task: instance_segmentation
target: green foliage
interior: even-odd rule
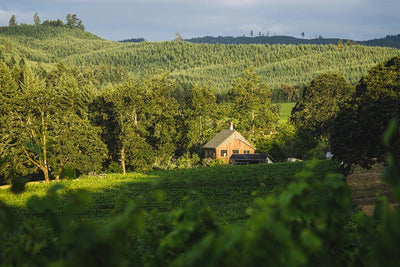
[[[36,27],[40,25],[40,19],[38,14],[37,11],[34,15],[34,26],[36,26]]]
[[[22,177],[39,169],[43,173],[45,181],[49,181],[51,174],[57,179],[64,168],[72,168],[85,173],[101,169],[101,164],[106,154],[106,148],[99,138],[99,130],[90,124],[87,117],[87,104],[90,100],[90,88],[83,79],[79,80],[61,64],[52,72],[48,73],[46,78],[42,79],[32,72],[28,65],[24,65],[20,70],[14,67],[16,79],[13,83],[10,72],[3,62],[3,76],[1,80],[5,82],[1,90],[0,99],[4,110],[1,114],[0,119],[2,126],[0,133],[1,155],[10,159],[10,168],[15,168]]]
[[[265,138],[261,141],[257,147],[257,152],[266,153],[270,154],[276,161],[287,161],[288,158],[296,158],[304,160],[313,158],[313,156],[310,152],[318,146],[318,141],[309,133],[305,131],[297,129],[291,122],[287,122],[285,123],[281,123],[277,128],[277,132],[270,137]]]
[[[385,160],[384,148],[381,144],[381,138],[391,118],[400,118],[400,57],[398,56],[386,62],[382,63],[371,69],[368,75],[362,78],[356,87],[356,91],[351,98],[342,105],[341,110],[333,124],[330,144],[336,157],[341,160],[348,166],[353,164],[357,164],[363,167],[369,167],[376,162],[381,162]],[[394,151],[400,151],[400,136],[394,137],[393,147]]]
[[[200,157],[196,154],[194,152],[191,156],[188,152],[182,156],[178,158],[176,164],[178,169],[187,168],[194,168],[199,166],[200,161]]]
[[[247,218],[246,210],[258,196],[264,196],[268,194],[275,194],[285,188],[287,184],[293,181],[295,173],[301,170],[304,166],[304,161],[294,163],[285,163],[239,166],[216,166],[207,168],[203,167],[191,169],[181,169],[153,171],[143,173],[128,173],[124,176],[120,174],[112,174],[104,176],[82,176],[76,180],[66,179],[59,182],[70,191],[83,190],[89,191],[93,198],[92,204],[86,212],[80,213],[82,218],[92,221],[104,222],[108,220],[108,216],[120,202],[125,203],[130,199],[135,199],[140,207],[148,211],[158,207],[161,212],[167,212],[177,207],[182,207],[185,197],[195,191],[200,193],[218,216],[218,222],[223,224],[232,223],[239,223]],[[0,199],[8,204],[22,209],[21,220],[27,216],[24,211],[27,199],[34,195],[43,196],[51,185],[46,183],[40,184],[26,184],[26,191],[16,197],[7,190],[0,190]],[[318,174],[323,175],[328,172],[335,172],[338,168],[337,163],[330,161],[321,161],[318,166]],[[165,196],[163,203],[150,198],[154,191],[163,191]]]
[[[209,36],[201,37],[197,37],[184,40],[193,43],[218,44],[269,44],[271,45],[278,44],[292,45],[317,44],[319,45],[338,44],[340,40],[343,46],[344,41],[347,46],[361,45],[372,46],[376,46],[400,48],[400,34],[396,35],[387,35],[386,37],[363,41],[357,41],[357,43],[353,40],[347,39],[327,38],[323,38],[320,36],[317,38],[309,39],[305,39],[304,31],[302,34],[302,39],[289,36],[264,36],[264,34],[260,36],[253,37],[243,37],[245,36],[237,37],[223,36],[213,37]]]
[[[14,15],[12,15],[9,21],[9,26],[17,26],[16,16]]]
[[[293,102],[297,101],[300,97],[300,90],[290,85],[284,83],[284,84],[281,85],[282,92],[285,98],[285,102]]]
[[[188,194],[182,206],[175,208],[167,214],[160,214],[158,209],[147,212],[130,200],[122,207],[121,212],[114,214],[107,222],[100,224],[84,220],[80,214],[90,206],[91,198],[89,193],[84,191],[69,191],[58,185],[51,187],[43,197],[33,196],[27,202],[29,213],[41,217],[47,227],[35,227],[34,220],[26,220],[16,225],[16,215],[15,210],[1,202],[0,217],[3,222],[0,233],[3,241],[0,245],[0,257],[3,264],[22,265],[45,265],[49,264],[68,265],[76,265],[111,264],[116,266],[134,264],[156,266],[162,265],[175,266],[340,266],[345,265],[386,266],[397,266],[400,260],[397,245],[400,239],[399,232],[399,208],[390,209],[386,198],[380,198],[373,217],[360,213],[354,219],[350,191],[342,176],[337,174],[328,174],[322,179],[318,170],[322,166],[313,160],[305,165],[304,169],[296,174],[296,179],[276,197],[269,195],[257,199],[252,207],[247,210],[249,217],[242,225],[222,225],[218,223],[216,214],[194,193]],[[386,180],[398,181],[400,170],[400,160],[392,153],[389,170],[385,175]],[[156,190],[150,198],[161,204],[167,196]],[[395,192],[400,186],[396,182]]]
[[[278,119],[278,115],[271,105],[271,92],[269,87],[266,83],[262,81],[260,76],[256,73],[255,68],[251,67],[245,70],[244,78],[238,78],[234,81],[232,89],[227,93],[232,104],[232,112],[231,116],[238,122],[235,126],[245,137],[254,142],[256,140],[267,134],[272,130],[273,130]]]
[[[211,88],[195,85],[187,96],[184,121],[187,141],[187,148],[189,151],[193,151],[199,154],[202,154],[202,146],[209,140],[211,140],[216,133],[218,122],[216,97]]]
[[[186,42],[142,42],[137,44],[113,42],[105,40],[87,32],[66,26],[55,27],[50,25],[65,24],[61,21],[43,22],[41,26],[23,25],[16,27],[0,27],[0,46],[4,47],[6,57],[26,58],[30,61],[43,64],[47,68],[59,61],[73,62],[80,66],[93,66],[113,68],[123,66],[133,75],[137,77],[156,73],[159,69],[168,70],[177,82],[181,94],[193,84],[214,88],[216,94],[225,94],[231,89],[232,81],[241,76],[244,70],[250,66],[254,66],[263,80],[267,81],[273,91],[280,92],[282,83],[290,84],[297,89],[308,83],[318,74],[331,72],[340,73],[352,84],[356,84],[362,76],[366,74],[368,69],[378,63],[398,54],[398,49],[357,46],[346,46],[339,50],[332,45],[224,45],[194,44]],[[108,71],[103,71],[105,76]]]
[[[350,86],[343,76],[332,73],[330,74],[322,74],[313,79],[310,84],[304,91],[301,99],[296,104],[292,111],[292,115],[291,119],[297,128],[308,131],[315,137],[327,137],[329,131],[332,123],[339,111],[339,105],[345,101],[352,91]]]
[[[277,104],[279,111],[279,119],[278,123],[283,123],[289,120],[293,107],[294,109],[295,103],[279,103]]]

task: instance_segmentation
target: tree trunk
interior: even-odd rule
[[[58,182],[62,171],[62,167],[61,166],[58,170],[57,174],[55,178],[55,181]]]
[[[256,111],[252,110],[252,130],[251,131],[254,136],[255,127],[254,123],[255,125],[255,112]]]
[[[45,181],[48,182],[50,181],[49,176],[48,168],[47,165],[44,166],[40,169],[43,171],[44,175]]]
[[[43,162],[43,168],[42,168],[44,175],[45,181],[48,182],[50,181],[49,177],[47,161],[47,141],[46,137],[47,131],[47,127],[45,119],[45,115],[43,111],[41,114],[42,124],[42,144]]]
[[[122,146],[121,153],[121,160],[120,158],[122,170],[124,176],[126,175],[126,171],[125,158],[125,150],[124,146]]]

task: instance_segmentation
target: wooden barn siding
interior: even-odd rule
[[[217,159],[221,159],[228,163],[229,163],[229,158],[231,157],[233,149],[234,150],[239,150],[239,154],[244,154],[244,150],[250,150],[250,154],[254,154],[254,149],[251,147],[247,145],[240,140],[238,139],[236,139],[218,148],[216,152],[216,157]],[[221,150],[227,150],[227,157],[221,157]]]

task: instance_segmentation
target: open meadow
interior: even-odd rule
[[[296,103],[292,103],[291,102],[287,103],[278,103],[279,109],[279,119],[278,123],[283,123],[289,120],[292,110]]]

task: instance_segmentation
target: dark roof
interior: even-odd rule
[[[215,149],[227,142],[231,139],[239,139],[244,143],[253,148],[255,147],[249,143],[240,133],[235,130],[230,130],[224,129],[213,138],[206,144],[202,147],[205,148],[211,148]]]
[[[253,161],[266,161],[268,158],[273,161],[272,157],[267,154],[232,154],[232,157],[231,155],[230,160],[234,160]]]

